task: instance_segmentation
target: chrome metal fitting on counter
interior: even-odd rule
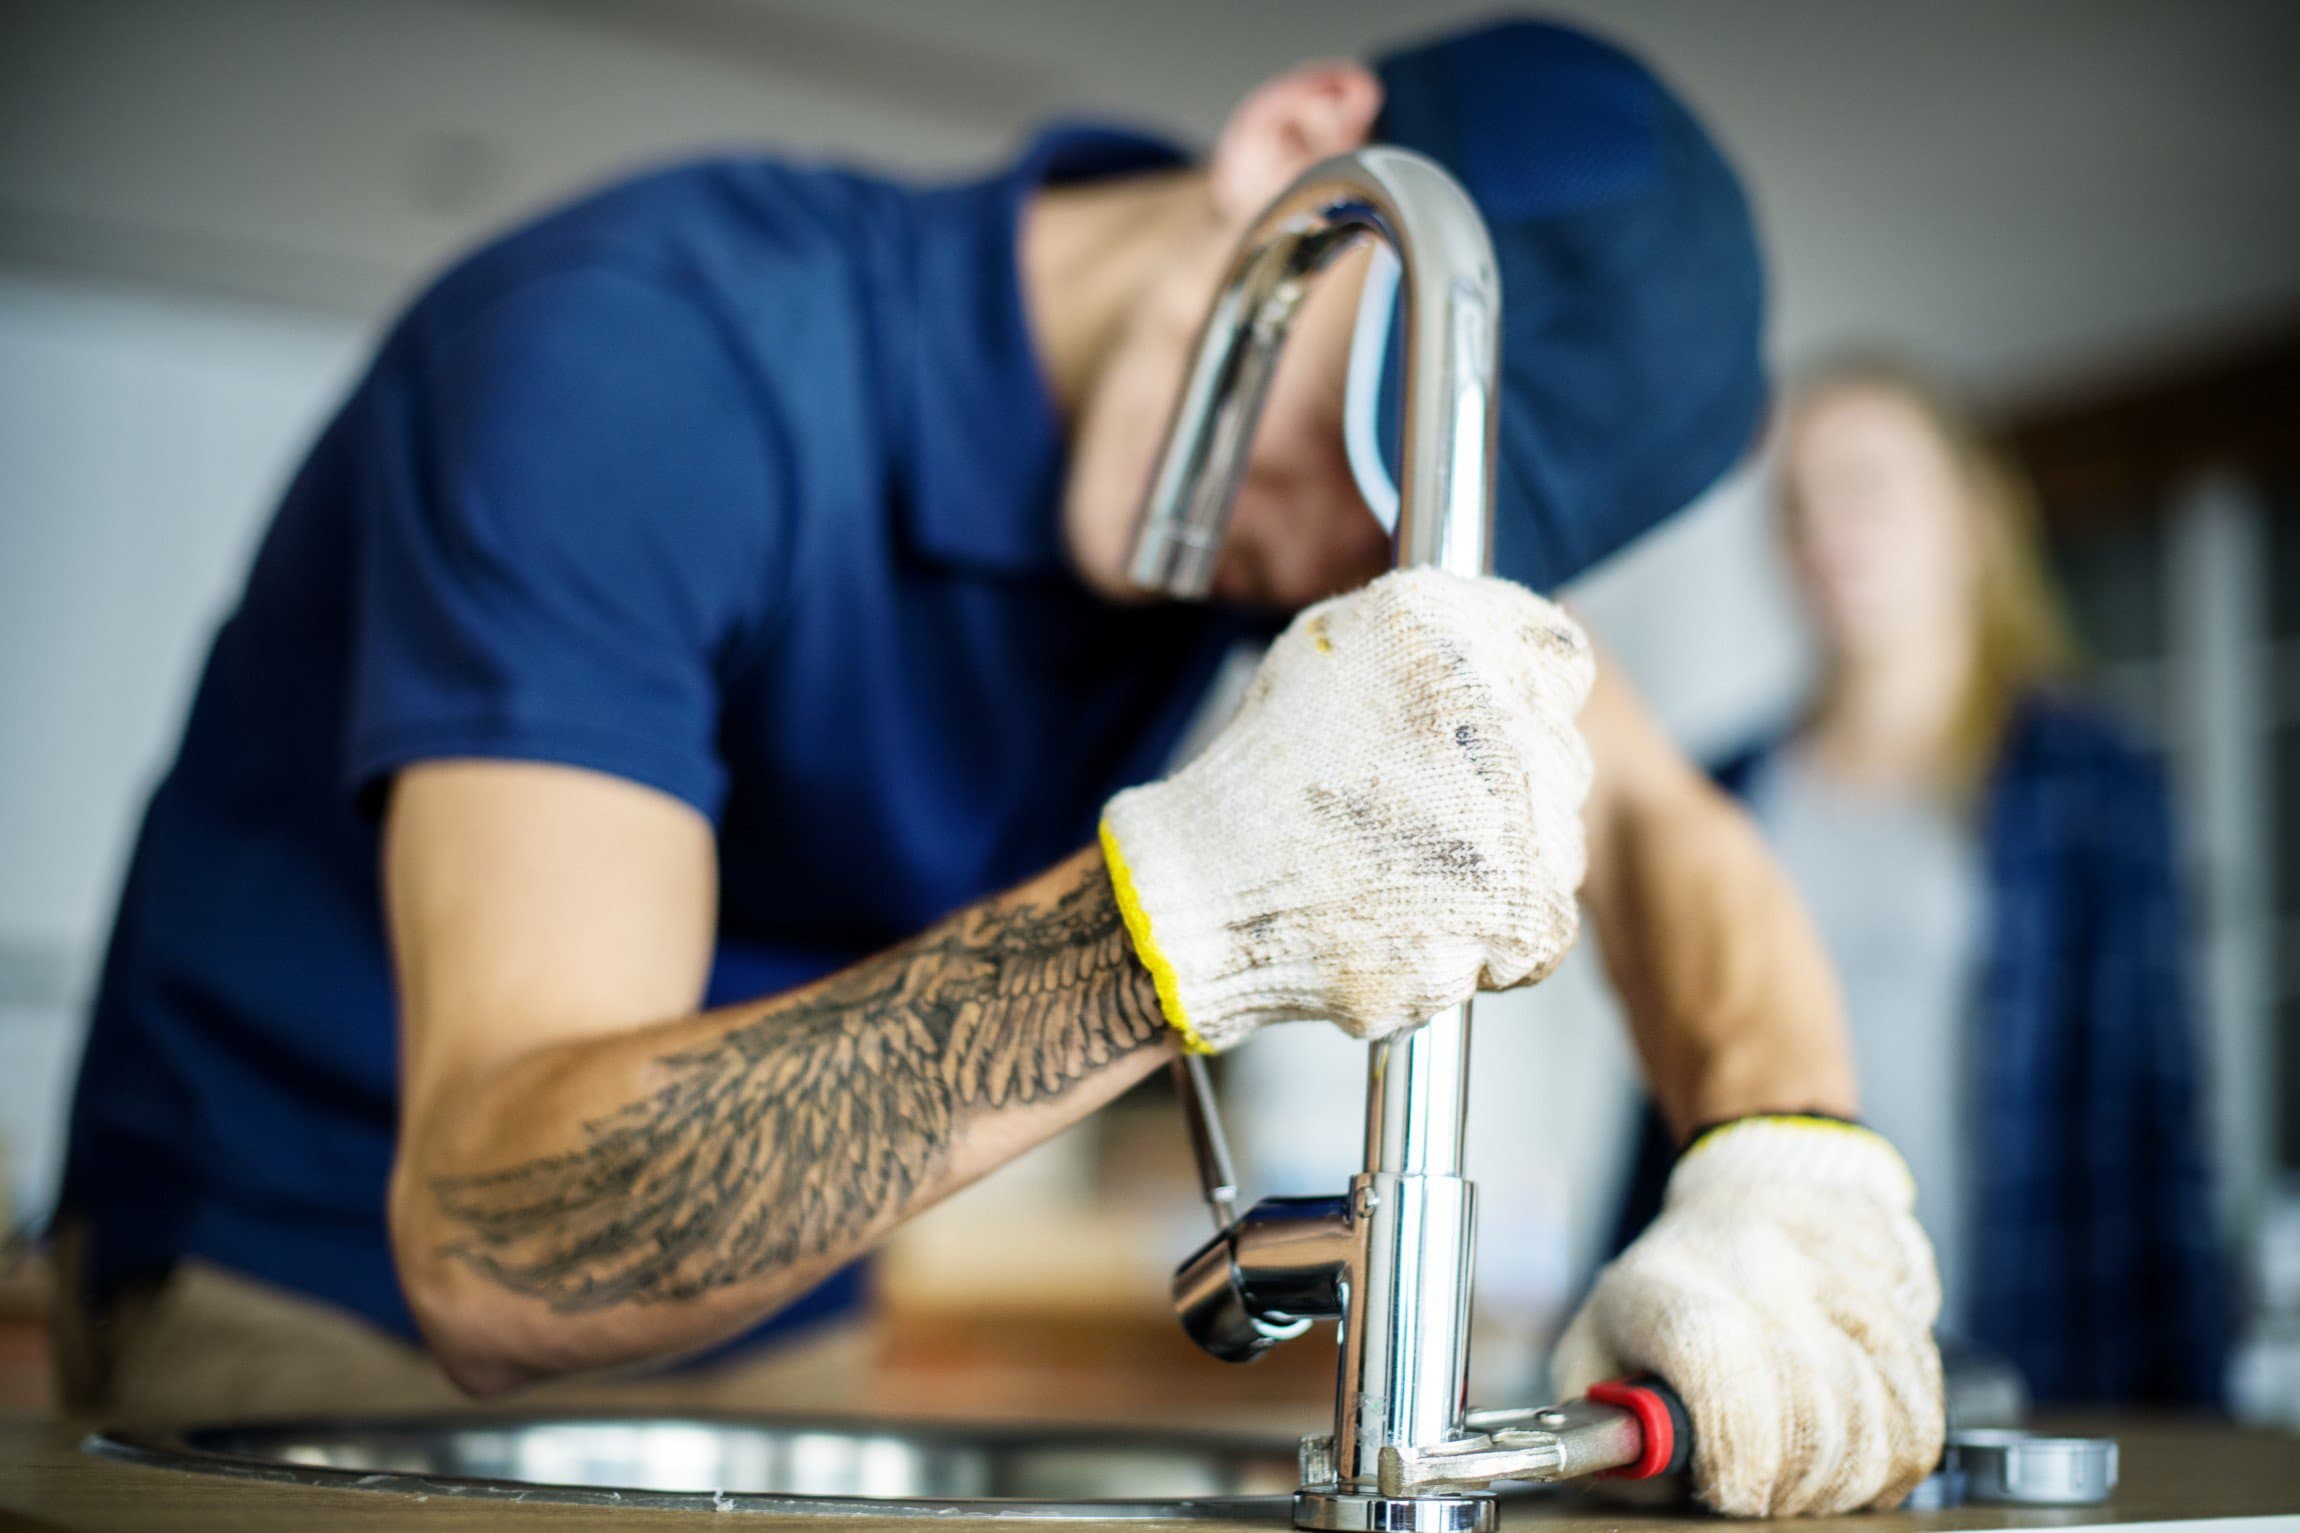
[[[1975,1429],[1950,1433],[1944,1467],[1961,1476],[1964,1501],[1973,1504],[2062,1506],[2095,1505],[2110,1499],[2118,1479],[2118,1445],[2114,1439],[2042,1436],[2019,1430]]]
[[[1294,1499],[1294,1526],[1319,1533],[1493,1533],[1498,1526],[1496,1503],[1491,1495],[1390,1497],[1349,1491],[1304,1489]]]

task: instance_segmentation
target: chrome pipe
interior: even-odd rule
[[[1429,159],[1379,146],[1324,161],[1301,176],[1257,219],[1230,262],[1203,328],[1137,524],[1128,573],[1137,586],[1187,599],[1205,598],[1277,356],[1312,280],[1350,246],[1370,237],[1396,253],[1406,323],[1396,562],[1480,575],[1490,568],[1492,483],[1498,406],[1499,277],[1486,227],[1466,192]],[[1334,1435],[1304,1452],[1306,1482],[1295,1504],[1298,1527],[1468,1533],[1495,1525],[1490,1496],[1381,1497],[1377,1484],[1382,1448],[1428,1449],[1464,1434],[1475,1197],[1462,1173],[1471,1008],[1465,1003],[1370,1051],[1364,1169],[1351,1185],[1346,1263],[1337,1284],[1343,1327]],[[1176,1291],[1194,1330],[1227,1356],[1253,1355],[1270,1344],[1264,1327],[1287,1316],[1255,1308],[1255,1258],[1227,1231],[1183,1269]],[[1312,1243],[1327,1252],[1344,1243],[1323,1213]]]
[[[1364,1157],[1365,1170],[1414,1175],[1459,1175],[1464,1167],[1468,1079],[1470,1006],[1464,1005],[1442,1011],[1420,1027],[1391,1041],[1374,1044],[1369,1060]]]
[[[1369,1064],[1364,1169],[1351,1185],[1362,1229],[1362,1303],[1352,1311],[1342,1339],[1337,1409],[1352,1419],[1337,1420],[1333,1453],[1342,1484],[1372,1482],[1383,1447],[1436,1445],[1460,1435],[1466,1400],[1474,1242],[1475,1187],[1464,1177],[1470,1008],[1466,1004],[1442,1012],[1418,1029],[1372,1048]]]

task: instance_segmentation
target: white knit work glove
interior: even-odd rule
[[[1196,1052],[1218,1052],[1268,1023],[1327,1017],[1356,1037],[1386,1037],[1484,989],[1507,988],[1545,978],[1573,944],[1585,857],[1580,812],[1592,770],[1574,719],[1594,679],[1591,645],[1558,607],[1512,583],[1414,568],[1303,611],[1272,647],[1235,716],[1202,755],[1169,780],[1121,793],[1107,805],[1101,835],[1121,910],[1169,1019]]]
[[[1575,1398],[1594,1383],[1644,1371],[1657,1374],[1681,1395],[1694,1428],[1694,1492],[1715,1510],[1742,1516],[1824,1514],[1897,1505],[1936,1465],[1943,1449],[1944,1403],[1941,1364],[1931,1331],[1940,1304],[1932,1249],[1914,1216],[1914,1183],[1896,1151],[1871,1130],[1823,1119],[1783,1116],[1740,1119],[1697,1138],[1670,1177],[1663,1211],[1647,1231],[1600,1274],[1590,1297],[1558,1343],[1551,1370],[1558,1398]]]

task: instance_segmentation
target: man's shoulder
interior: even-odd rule
[[[856,172],[790,162],[763,155],[728,154],[660,165],[586,191],[486,241],[454,261],[411,303],[400,328],[434,339],[459,333],[517,293],[541,284],[607,278],[646,285],[661,295],[721,314],[755,314],[764,306],[818,307],[854,290],[849,274],[873,235],[895,218],[906,191],[896,184]]]

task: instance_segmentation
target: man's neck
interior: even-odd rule
[[[1182,323],[1194,323],[1215,273],[1195,271],[1224,249],[1202,170],[1186,169],[1142,174],[1040,190],[1025,205],[1018,250],[1025,305],[1040,360],[1063,417],[1074,418],[1106,353],[1125,325],[1142,318],[1165,323],[1172,308]],[[1160,298],[1155,316],[1143,315],[1145,298]],[[1183,265],[1191,268],[1182,284],[1173,281]]]

